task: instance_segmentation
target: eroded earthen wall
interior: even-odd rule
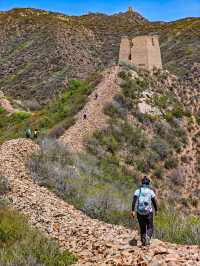
[[[151,70],[155,67],[161,69],[162,69],[162,65],[161,54],[160,48],[159,41],[157,36],[149,36],[148,41],[148,46],[147,44],[148,52],[148,66],[149,70]]]
[[[140,68],[148,69],[148,60],[147,43],[147,38],[146,38],[142,36],[137,36],[139,37],[135,37],[132,41],[131,54],[131,63],[135,65]]]
[[[162,64],[161,55],[158,37],[156,36],[137,36],[139,37],[135,37],[132,41],[131,56],[131,63],[137,66],[137,67],[146,69],[151,71],[154,67],[158,68],[162,68]]]
[[[129,63],[132,61],[130,61],[131,57],[131,50],[130,41],[128,37],[122,37],[121,43],[120,46],[119,58],[119,62],[121,61]]]

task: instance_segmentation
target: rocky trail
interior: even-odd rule
[[[190,266],[188,265],[196,266],[200,265],[200,249],[196,246],[181,246],[173,244],[164,243],[154,239],[151,247],[142,248],[138,246],[132,246],[128,243],[133,237],[137,239],[137,233],[120,226],[111,225],[97,220],[92,219],[57,197],[53,193],[33,182],[26,169],[25,162],[32,152],[36,152],[40,148],[30,140],[22,139],[7,141],[0,148],[0,174],[8,177],[11,185],[11,190],[8,196],[16,209],[28,216],[31,224],[50,236],[58,240],[61,248],[70,250],[80,259],[76,265],[94,265],[143,266],[176,266],[181,265]]]
[[[60,137],[60,140],[67,145],[69,149],[73,152],[80,152],[84,146],[84,142],[85,138],[90,136],[97,130],[103,129],[106,125],[106,116],[103,111],[105,106],[112,101],[113,97],[118,93],[120,89],[117,83],[117,76],[119,69],[118,65],[111,68],[105,71],[103,79],[97,87],[89,97],[89,101],[85,106],[78,114],[76,118],[76,123],[64,133],[64,135]]]

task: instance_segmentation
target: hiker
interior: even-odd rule
[[[83,116],[84,121],[85,120],[87,119],[87,115],[85,113]]]
[[[31,128],[27,128],[25,132],[26,138],[32,138],[32,132]]]
[[[96,92],[95,94],[95,100],[99,99],[98,98],[98,94]]]
[[[33,138],[36,139],[38,138],[39,130],[37,129],[35,129],[33,134]]]
[[[157,212],[157,205],[156,196],[150,185],[150,179],[145,176],[144,176],[142,180],[142,185],[135,192],[133,197],[132,208],[132,213],[131,213],[133,220],[135,217],[135,210],[136,208],[138,223],[139,221],[141,239],[142,245],[147,246],[145,245],[150,245],[150,241],[153,234],[153,214],[152,203],[155,210],[155,216]]]

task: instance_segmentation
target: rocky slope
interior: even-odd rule
[[[115,66],[106,71],[103,75],[103,79],[98,85],[91,95],[89,97],[88,103],[84,107],[76,116],[76,123],[71,127],[60,137],[60,141],[66,144],[72,152],[81,152],[84,148],[84,142],[86,138],[90,138],[97,130],[101,130],[107,126],[107,118],[105,114],[104,115],[104,110],[105,106],[111,102],[116,94],[120,92],[120,89],[117,83],[119,67]]]
[[[117,62],[118,58],[119,45],[121,36],[125,35],[134,36],[140,34],[156,33],[160,35],[160,40],[164,66],[181,75],[190,70],[192,63],[200,61],[199,46],[199,28],[200,23],[199,18],[190,18],[170,23],[150,22],[137,13],[132,11],[117,14],[110,16],[102,14],[90,14],[79,17],[64,16],[64,15],[37,10],[27,9],[17,9],[7,12],[0,12],[0,32],[1,36],[0,45],[0,88],[6,94],[16,99],[29,100],[34,97],[40,104],[44,104],[58,92],[65,90],[70,79],[78,78],[84,78],[96,70]]]
[[[79,261],[78,265],[118,265],[129,266],[133,265],[142,266],[150,266],[159,265],[166,266],[175,265],[196,266],[200,265],[199,256],[200,258],[200,249],[196,246],[184,246],[174,245],[155,240],[150,248],[141,248],[137,246],[130,246],[129,242],[133,237],[137,239],[136,232],[132,232],[120,226],[116,226],[104,223],[97,220],[92,220],[79,211],[75,210],[73,207],[59,199],[51,192],[49,192],[46,188],[40,187],[30,178],[25,166],[25,162],[32,152],[38,151],[38,146],[31,141],[23,139],[19,139],[4,143],[0,148],[0,174],[9,177],[11,190],[8,196],[15,208],[26,215],[30,218],[30,223],[58,240],[61,248],[67,248],[77,254]]]

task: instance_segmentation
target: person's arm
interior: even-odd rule
[[[157,213],[158,209],[158,205],[157,202],[156,197],[153,197],[152,199],[152,203],[156,213]]]
[[[137,195],[134,195],[132,203],[132,210],[131,215],[133,219],[135,216],[135,207],[137,200],[138,196],[137,198]]]
[[[155,212],[156,214],[158,210],[158,203],[157,205],[156,195],[154,191],[152,189],[151,193],[152,191],[151,199]]]
[[[135,207],[137,200],[138,197],[135,195],[134,195],[132,203],[132,212],[136,211],[135,210]]]

